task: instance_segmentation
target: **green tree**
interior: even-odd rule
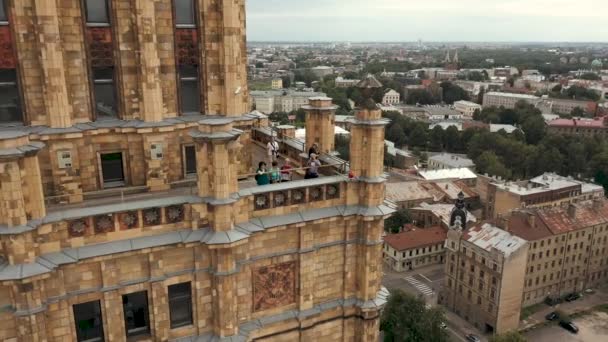
[[[586,80],[590,80],[594,81],[601,80],[601,78],[598,74],[591,72],[587,73],[586,73],[580,76],[580,79]]]
[[[446,320],[442,309],[436,307],[427,309],[424,299],[415,297],[400,290],[392,290],[386,306],[381,317],[380,329],[385,333],[384,342],[446,342],[450,339],[447,333],[440,325]]]
[[[478,171],[483,174],[487,173],[487,174],[495,176],[499,176],[506,179],[510,178],[512,173],[503,163],[496,155],[493,151],[484,151],[479,157],[475,159],[475,164]]]
[[[527,341],[524,336],[522,336],[519,332],[513,331],[499,335],[495,335],[489,339],[489,342],[525,342]]]
[[[428,135],[427,130],[420,125],[416,125],[411,132],[409,139],[409,144],[412,146],[422,147],[426,147],[428,139]]]
[[[401,209],[397,211],[385,221],[385,231],[389,233],[399,233],[405,225],[412,222],[411,215],[407,209]]]
[[[405,134],[404,130],[399,123],[396,123],[390,127],[386,134],[386,139],[394,143],[398,147],[404,146],[407,142],[407,137]]]
[[[410,91],[409,91],[408,95],[406,99],[406,103],[412,105],[420,104],[421,105],[426,105],[435,104],[440,101],[427,90],[423,89],[415,89]]]
[[[283,76],[282,78],[283,88],[287,89],[291,87],[291,77],[287,76]]]
[[[464,100],[470,100],[468,93],[461,87],[450,82],[442,82],[440,86],[443,90],[443,98],[444,102],[448,104],[452,104],[457,101]]]
[[[335,148],[336,152],[338,152],[340,158],[346,161],[350,161],[350,137],[346,135],[335,135]]]
[[[258,62],[255,64],[256,68],[261,69],[259,68],[264,68],[264,63],[262,62]]]
[[[521,127],[526,137],[527,142],[530,144],[536,144],[542,140],[545,134],[546,130],[546,125],[544,119],[540,116],[533,116],[535,117],[530,117],[524,121]]]
[[[444,138],[443,136],[445,149],[450,152],[458,152],[461,147],[460,137],[460,133],[457,128],[453,126],[449,126],[444,133]]]
[[[431,150],[436,151],[442,151],[443,149],[444,131],[442,127],[440,126],[435,126],[431,131],[429,135],[429,141]]]
[[[586,116],[586,112],[581,108],[580,107],[576,107],[571,111],[570,116],[570,118],[575,117],[584,117]],[[564,118],[564,116],[561,117]]]
[[[468,80],[473,81],[482,82],[480,81],[485,81],[487,75],[484,75],[484,73],[477,71],[473,71],[468,74]]]

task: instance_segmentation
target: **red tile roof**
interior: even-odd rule
[[[384,242],[396,250],[400,251],[442,243],[447,239],[447,230],[437,226],[438,227],[424,228],[426,229],[418,228],[409,228],[409,230],[395,234],[391,234],[384,237]]]
[[[592,120],[588,119],[582,119],[584,120],[576,119],[559,119],[553,120],[548,123],[548,126],[553,127],[570,127],[593,128],[608,128],[608,127],[604,125],[604,122],[602,118],[597,118]]]

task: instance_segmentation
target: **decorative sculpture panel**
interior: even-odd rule
[[[114,220],[112,215],[99,215],[101,216],[96,216],[94,217],[95,227],[95,233],[106,233],[114,230]]]
[[[11,34],[9,26],[0,26],[0,69],[16,69],[16,63],[11,36]]]
[[[91,66],[95,68],[106,67],[110,67],[114,66],[113,52],[112,35],[110,27],[89,27],[87,30],[87,39],[89,46],[89,50],[91,61]]]
[[[161,224],[161,215],[160,208],[151,208],[143,211],[143,221],[146,227],[147,226],[152,226]]]
[[[194,65],[194,66],[199,64],[198,42],[197,35],[197,30],[188,28],[181,28],[176,30],[176,50],[178,65]]]
[[[165,210],[167,223],[175,223],[183,221],[184,217],[184,210],[183,206],[179,205],[174,205],[176,206],[171,206],[166,208]]]
[[[253,311],[261,311],[279,307],[294,303],[296,298],[296,263],[293,261],[285,263],[262,267],[253,270],[252,278],[253,286]]]
[[[119,213],[119,219],[120,229],[122,230],[126,230],[130,229],[137,228],[139,224],[139,220],[138,213],[134,211],[129,212]]]
[[[88,223],[86,219],[79,219],[69,222],[68,227],[69,235],[72,237],[81,237],[85,235],[88,227]]]

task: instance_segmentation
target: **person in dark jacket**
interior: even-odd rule
[[[308,151],[309,159],[311,159],[313,154],[318,155],[319,155],[318,148],[319,150],[318,144],[316,143],[314,143],[309,149]]]
[[[266,163],[262,161],[262,162],[259,163],[259,166],[256,172],[256,176],[255,177],[257,184],[258,185],[265,185],[270,184],[270,178],[267,170]]]

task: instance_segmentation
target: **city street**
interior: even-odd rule
[[[422,296],[429,305],[437,305],[438,292],[442,285],[444,274],[444,265],[433,265],[417,269],[407,272],[395,272],[391,270],[385,264],[384,271],[383,284],[388,290],[399,289],[417,296]],[[473,326],[456,315],[446,310],[445,310],[447,330],[453,342],[466,342],[465,335],[469,333],[473,333],[481,337],[482,341],[487,341]]]
[[[578,334],[573,334],[567,331],[556,324],[536,329],[525,334],[524,335],[528,341],[539,342],[572,341],[570,342],[595,342],[608,340],[608,314],[603,312],[598,312],[573,320],[579,329]]]

